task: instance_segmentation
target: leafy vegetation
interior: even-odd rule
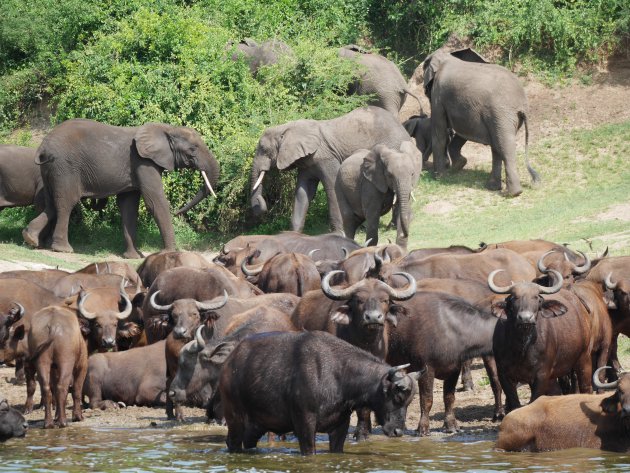
[[[26,144],[30,137],[9,132],[43,117],[53,125],[71,117],[90,118],[116,125],[132,126],[155,120],[198,129],[222,165],[218,199],[206,199],[177,224],[178,238],[184,238],[191,247],[208,240],[199,233],[223,234],[246,230],[271,232],[288,228],[294,182],[291,173],[276,174],[266,181],[265,193],[272,210],[264,220],[252,223],[248,210],[248,173],[258,138],[266,127],[300,118],[324,119],[339,116],[366,102],[364,98],[348,97],[345,92],[355,73],[348,62],[337,59],[336,47],[352,42],[383,49],[410,72],[426,54],[440,46],[452,33],[471,40],[479,48],[500,52],[504,62],[522,61],[536,70],[556,70],[570,73],[580,61],[598,62],[607,56],[630,30],[630,8],[624,0],[447,0],[440,2],[417,2],[370,0],[54,0],[4,0],[0,28],[0,140]],[[245,37],[283,39],[295,53],[253,77],[244,61],[227,61],[232,52],[225,45]],[[183,204],[201,184],[200,176],[190,171],[167,173],[163,184],[174,209]],[[102,215],[85,210],[74,231],[88,235],[104,225],[117,229],[120,218],[112,198]],[[310,211],[308,232],[326,230],[326,201],[320,193]],[[160,246],[153,221],[143,209],[140,237],[147,246]],[[5,212],[16,227],[28,221],[30,211],[17,210]],[[426,180],[421,184],[423,191],[438,184]]]

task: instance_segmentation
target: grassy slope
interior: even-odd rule
[[[471,168],[436,182],[425,173],[415,192],[414,217],[411,230],[410,248],[459,244],[475,246],[480,242],[494,242],[515,239],[542,238],[570,244],[574,249],[589,250],[588,239],[594,250],[600,251],[610,244],[612,255],[630,254],[630,223],[621,218],[604,220],[597,216],[616,204],[630,203],[630,170],[627,165],[627,157],[630,152],[630,121],[585,131],[579,130],[557,136],[530,148],[530,160],[543,178],[542,184],[532,189],[524,166],[522,152],[519,158],[521,179],[524,184],[524,192],[519,198],[509,199],[496,192],[489,192],[484,187],[491,165],[489,159]],[[40,262],[72,268],[80,267],[87,262],[101,260],[123,251],[120,229],[105,225],[90,230],[79,224],[72,227],[70,240],[78,253],[70,256],[31,250],[22,244],[21,231],[33,215],[32,211],[13,211],[0,214],[0,253],[2,259]],[[184,224],[176,223],[178,244],[181,248],[203,250],[216,248],[229,237],[215,234],[196,235]],[[307,231],[317,233],[325,231],[325,208],[321,188],[314,209],[309,216]],[[154,224],[140,229],[140,245],[144,252],[158,251],[161,240]],[[395,231],[382,229],[380,241],[395,240]],[[440,208],[449,212],[424,212],[428,203],[430,208]],[[383,225],[389,221],[389,216],[381,219]],[[357,239],[362,241],[365,235],[358,235]]]

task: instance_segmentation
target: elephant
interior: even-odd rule
[[[409,135],[416,140],[417,148],[422,154],[424,163],[426,163],[432,153],[432,137],[431,118],[425,114],[410,116],[403,124]],[[453,163],[458,164],[462,167],[465,165],[467,160],[461,154],[461,149],[466,141],[454,133],[452,129],[448,129],[448,151],[447,155]],[[447,159],[445,167],[451,167],[451,162]]]
[[[393,62],[378,54],[370,52],[356,45],[348,45],[339,49],[339,57],[356,61],[359,65],[359,77],[350,87],[350,92],[359,95],[375,95],[371,104],[385,109],[397,117],[405,99],[406,94],[413,96],[420,104],[420,99],[410,91],[404,78],[397,66]],[[419,108],[422,112],[422,104]]]
[[[404,128],[392,114],[380,107],[370,106],[356,109],[340,117],[328,120],[299,120],[266,129],[258,143],[252,166],[250,177],[251,189],[251,204],[254,215],[258,216],[267,210],[267,205],[262,193],[262,183],[265,173],[274,165],[280,170],[297,168],[297,183],[295,192],[294,207],[291,222],[292,230],[302,232],[308,207],[314,196],[320,180],[328,197],[328,205],[330,224],[333,232],[343,232],[342,220],[335,193],[335,181],[341,162],[357,150],[381,143],[398,150],[403,141],[409,141],[409,136]]]
[[[285,43],[276,39],[266,41],[259,43],[250,38],[245,38],[237,44],[233,42],[228,43],[227,48],[231,49],[235,46],[238,51],[232,54],[231,59],[236,61],[243,55],[249,64],[251,74],[255,76],[261,66],[276,64],[281,56],[289,56],[293,54],[291,48]]]
[[[114,126],[86,119],[70,119],[55,127],[43,140],[36,153],[35,162],[39,165],[45,192],[45,210],[32,220],[23,232],[24,241],[33,246],[37,246],[41,232],[55,219],[51,247],[54,251],[73,252],[68,240],[68,222],[70,211],[81,197],[101,198],[115,194],[121,212],[123,232],[126,245],[125,258],[140,258],[141,254],[135,245],[139,200],[142,195],[146,206],[155,219],[161,234],[165,250],[175,250],[175,241],[169,206],[162,185],[161,172],[182,168],[191,168],[201,171],[205,184],[182,210],[186,210],[197,204],[210,193],[215,194],[211,186],[216,186],[219,174],[219,164],[199,134],[190,128],[159,123],[148,123],[138,127]]]
[[[528,104],[524,89],[515,75],[502,66],[488,63],[471,48],[454,51],[441,48],[428,56],[423,63],[423,76],[424,90],[431,103],[432,142],[434,161],[434,172],[437,177],[443,174],[446,164],[447,145],[453,161],[452,169],[461,169],[466,163],[460,153],[461,147],[468,140],[492,146],[492,171],[486,187],[491,190],[501,190],[501,164],[505,164],[508,196],[519,196],[522,190],[516,165],[516,135],[521,126],[525,124],[525,156],[527,168],[535,184],[540,181],[539,175],[529,164],[527,150],[529,135],[527,122]],[[456,135],[449,143],[449,129],[453,130]]]
[[[11,207],[34,205],[40,213],[44,208],[44,195],[40,172],[35,162],[36,148],[11,145],[0,145],[0,209]]]
[[[396,197],[398,209],[396,217],[397,235],[396,244],[406,250],[409,233],[409,226],[412,215],[409,201],[411,194],[419,179],[422,169],[422,157],[413,139],[402,143],[398,151],[381,144],[375,146],[370,150],[359,150],[342,163],[336,180],[335,187],[344,226],[346,237],[353,238],[356,230],[361,223],[366,222],[366,239],[373,245],[378,245],[378,230],[379,218],[390,210]]]

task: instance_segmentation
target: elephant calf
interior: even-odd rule
[[[375,146],[370,150],[359,150],[343,162],[338,173],[335,186],[339,207],[341,211],[345,235],[350,238],[354,238],[356,230],[362,222],[366,222],[366,236],[372,246],[378,244],[378,226],[380,216],[386,213],[392,208],[395,196],[398,201],[398,211],[396,219],[397,235],[396,243],[406,249],[409,232],[409,225],[411,217],[411,209],[409,201],[413,189],[417,183],[422,169],[422,156],[416,147],[415,140],[411,139],[402,143],[399,151],[380,144]]]

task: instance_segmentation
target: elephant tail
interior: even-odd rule
[[[420,107],[420,111],[419,115],[422,115],[426,113],[423,110],[422,104],[420,99],[417,95],[412,92],[411,91],[408,87],[404,87],[403,90],[405,93],[415,98],[418,102]]]
[[[541,179],[539,174],[530,164],[528,156],[528,148],[529,134],[527,118],[526,114],[522,111],[518,111],[519,123],[519,129],[521,124],[524,124],[525,128],[525,162],[527,169],[531,176],[533,184],[537,184],[541,182]]]

